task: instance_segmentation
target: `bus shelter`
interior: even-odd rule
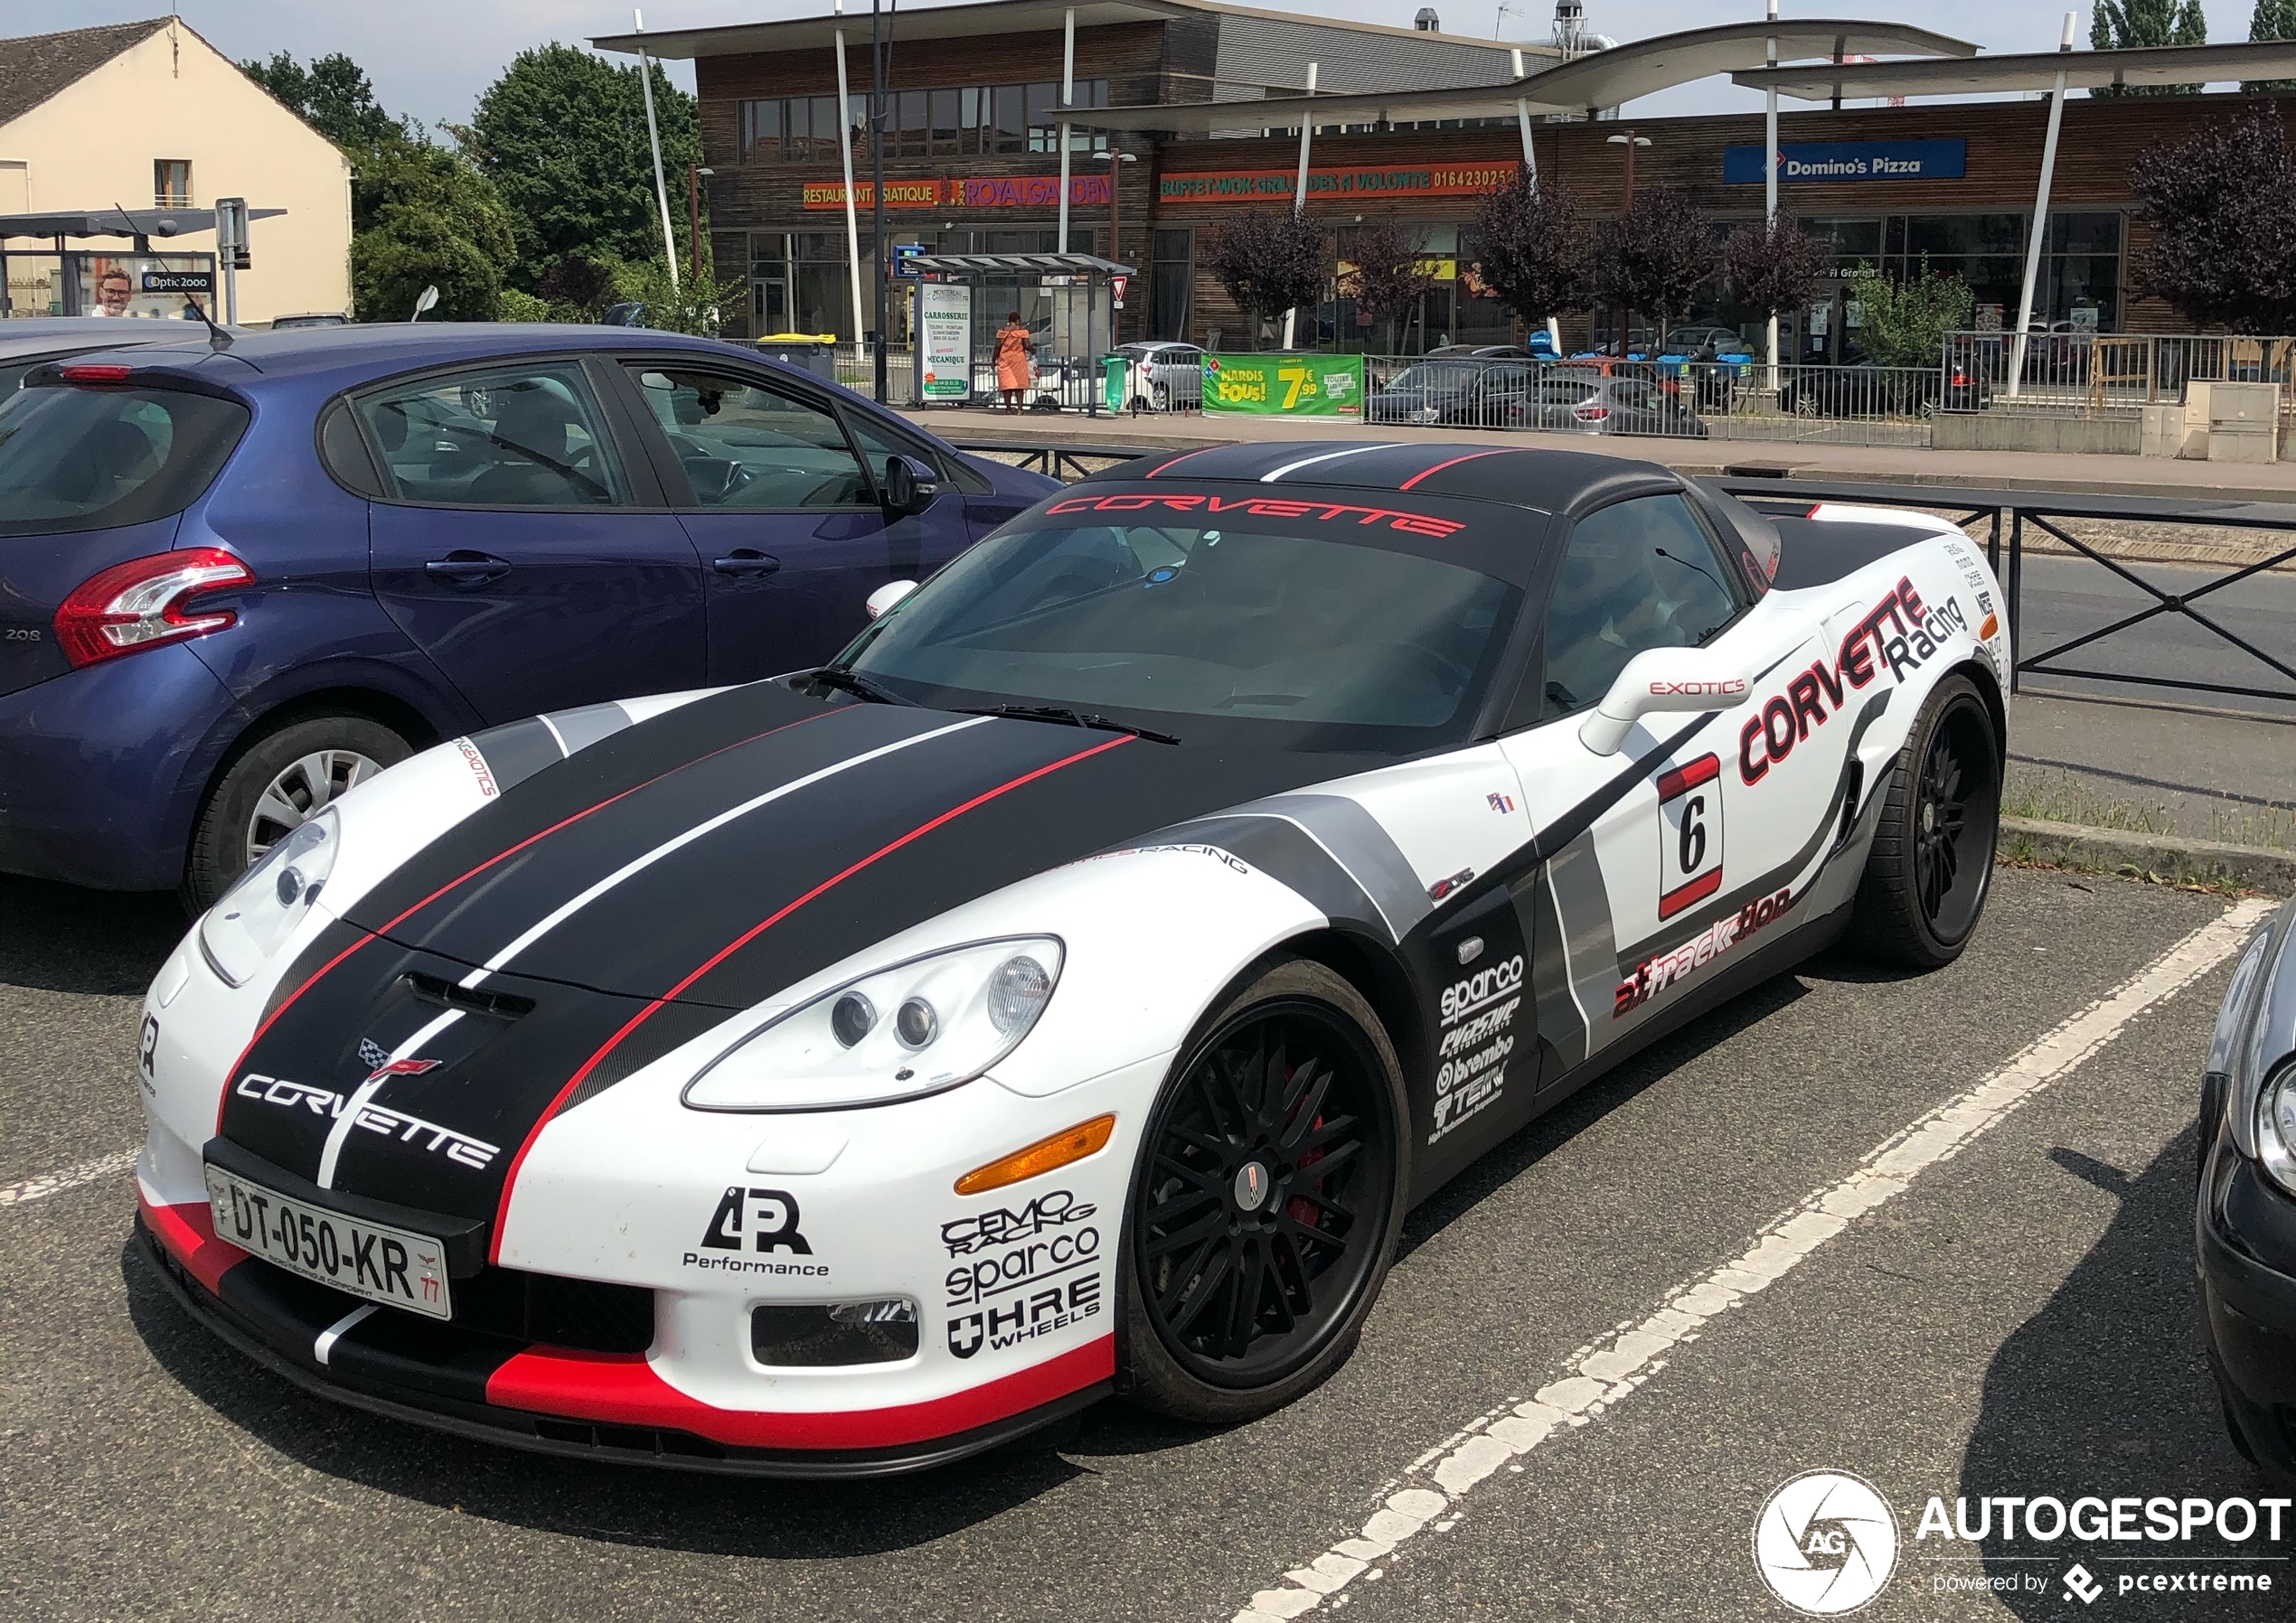
[[[915,306],[912,323],[918,405],[999,402],[995,350],[997,333],[1015,313],[1030,333],[1030,381],[1024,400],[1032,410],[1080,409],[1096,416],[1106,402],[1105,367],[1112,348],[1112,321],[1133,267],[1084,252],[924,254],[908,258],[905,268],[913,273]]]

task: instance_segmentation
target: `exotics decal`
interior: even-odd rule
[[[1782,916],[1793,905],[1793,891],[1786,889],[1746,905],[1738,914],[1719,920],[1680,947],[1644,961],[1633,974],[1621,981],[1614,995],[1614,1019],[1622,1018],[1669,987],[1688,979],[1693,972],[1730,951],[1734,946]]]
[[[1507,1064],[1518,1042],[1510,1028],[1521,1002],[1526,961],[1520,952],[1446,987],[1440,1003],[1443,1033],[1438,1048],[1434,1111],[1435,1126],[1426,1141],[1434,1145],[1468,1120],[1494,1105],[1501,1096]]]
[[[369,1102],[359,1106],[353,1125],[409,1143],[429,1134],[422,1149],[440,1153],[461,1165],[483,1171],[500,1152],[500,1147],[424,1120]],[[234,1088],[235,1094],[251,1101],[291,1109],[308,1108],[313,1113],[332,1119],[341,1117],[351,1103],[344,1094],[314,1085],[249,1072]]]
[[[768,1187],[733,1186],[726,1187],[698,1245],[704,1251],[741,1252],[746,1224],[751,1250],[763,1255],[786,1250],[794,1257],[812,1257],[814,1248],[800,1231],[800,1206],[787,1191]],[[744,1256],[707,1256],[690,1251],[682,1257],[683,1266],[714,1271],[824,1277],[831,1271],[825,1263],[773,1261]]]
[[[467,736],[454,739],[453,745],[473,774],[482,798],[494,798],[500,793],[498,784],[484,755]]]
[[[1742,727],[1738,761],[1743,783],[1755,784],[1842,707],[1846,691],[1871,684],[1885,664],[1893,681],[1899,682],[1934,655],[1954,633],[1968,631],[1967,616],[1955,597],[1933,609],[1923,601],[1908,577],[1901,582],[1845,634],[1835,663],[1819,660],[1787,681],[1784,693],[1772,698]]]
[[[1442,539],[1464,527],[1463,523],[1428,515],[1378,507],[1261,497],[1234,497],[1187,493],[1077,496],[1055,502],[1043,511],[1049,515],[1087,511],[1106,512],[1140,511],[1161,508],[1179,511],[1201,511],[1209,514],[1237,513],[1275,518],[1313,518],[1328,522],[1352,516],[1358,524],[1368,526],[1381,523],[1398,532]]]
[[[1660,822],[1660,893],[1657,912],[1662,921],[1719,892],[1723,879],[1723,827],[1718,757],[1710,753],[1661,774],[1656,781]]]
[[[995,1208],[942,1224],[939,1234],[951,1257],[968,1255],[999,1246],[1030,1239],[1047,1230],[1079,1223],[1096,1215],[1096,1204],[1077,1202],[1070,1190],[1050,1190],[1031,1199],[1018,1213],[1008,1208]]]

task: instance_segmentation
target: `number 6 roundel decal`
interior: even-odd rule
[[[1708,754],[1661,774],[1656,781],[1660,817],[1659,919],[1666,920],[1720,890],[1723,877],[1723,821],[1717,755]]]

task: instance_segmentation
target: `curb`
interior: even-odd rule
[[[2005,860],[2117,874],[2160,882],[2234,887],[2274,896],[2296,896],[2296,852],[2259,849],[2183,837],[2100,829],[2033,819],[2002,817],[2000,855]]]

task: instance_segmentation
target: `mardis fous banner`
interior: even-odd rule
[[[1361,356],[1279,353],[1262,355],[1207,355],[1204,359],[1203,408],[1207,412],[1331,417],[1361,417],[1365,371]]]

